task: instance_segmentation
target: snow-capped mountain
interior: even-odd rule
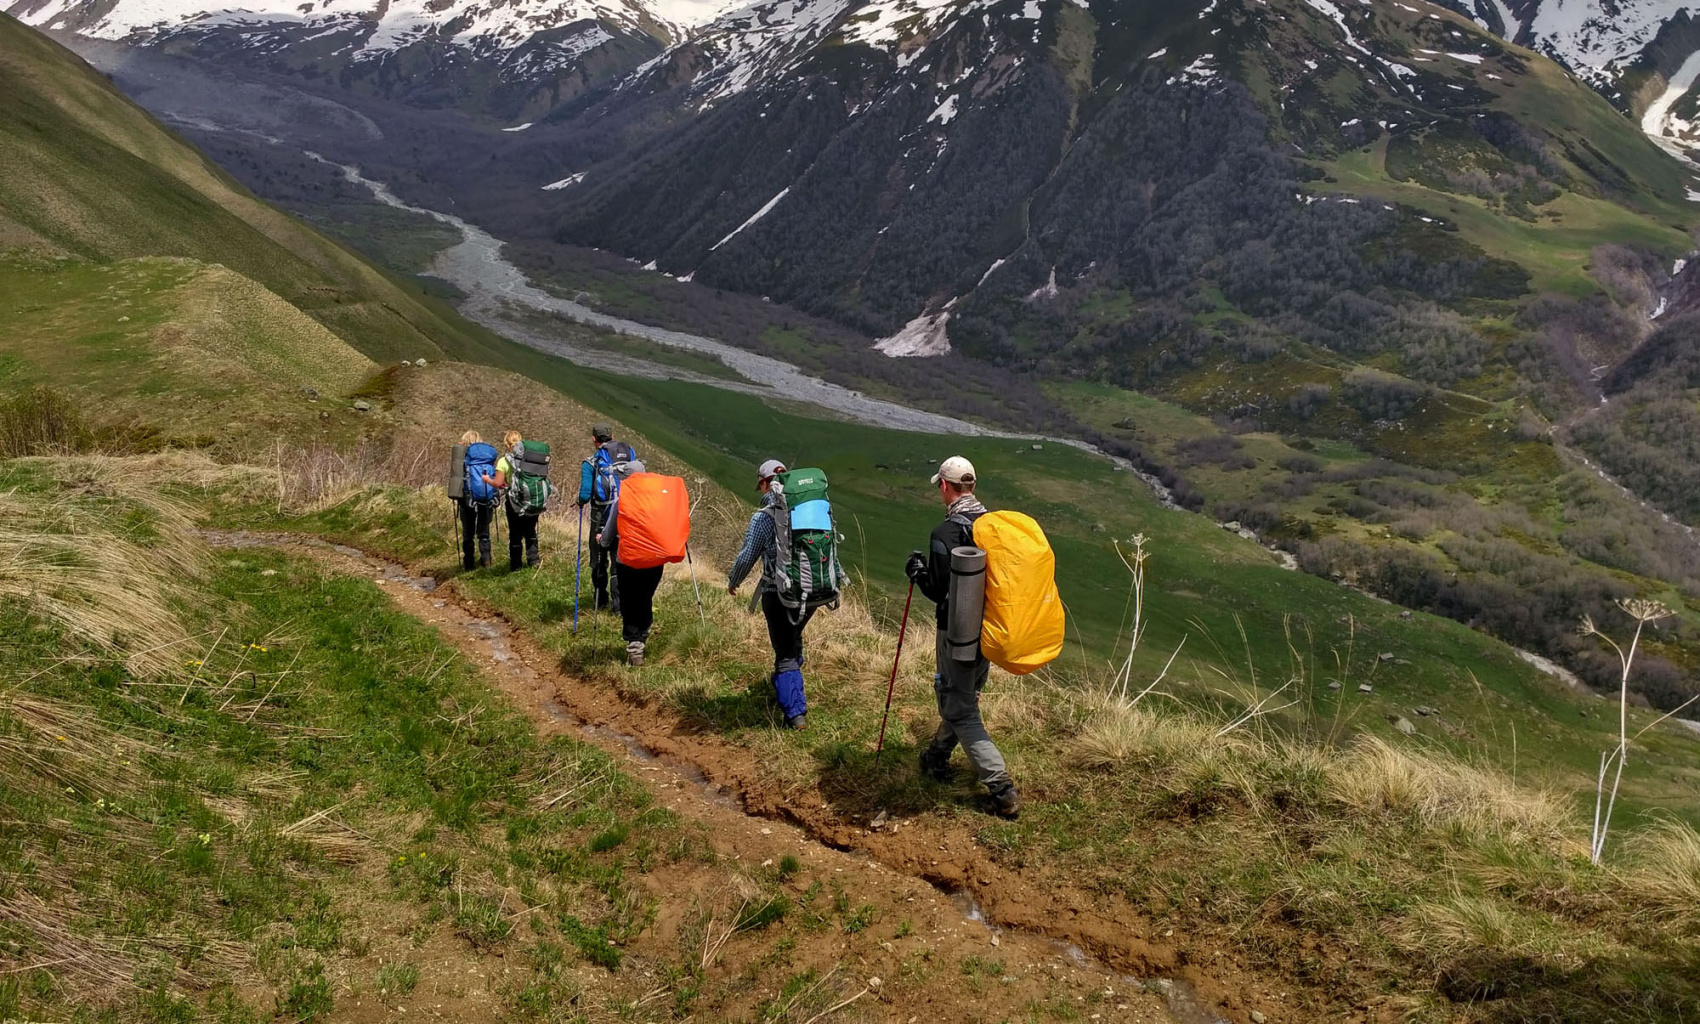
[[[1608,81],[1624,70],[1656,40],[1667,23],[1680,14],[1698,9],[1693,0],[1475,0],[1473,14],[1480,25],[1553,58],[1579,75],[1594,81]]]
[[[715,17],[732,0],[577,0],[359,0],[238,0],[225,4],[203,0],[15,0],[6,10],[25,24],[49,30],[68,30],[102,40],[153,41],[181,34],[234,28],[254,36],[286,28],[306,28],[308,38],[350,32],[359,36],[357,51],[366,55],[392,51],[429,37],[470,47],[518,48],[538,34],[585,22],[602,23],[647,33],[660,29],[676,41],[691,28]]]
[[[1447,193],[1481,197],[1524,216],[1568,187],[1638,203],[1644,195],[1679,202],[1696,179],[1657,155],[1585,85],[1504,42],[1477,13],[1413,0],[764,0],[726,13],[641,66],[579,117],[588,123],[633,110],[671,109],[663,129],[613,157],[549,167],[533,183],[558,210],[557,240],[619,252],[681,278],[799,306],[908,348],[963,347],[1002,359],[1021,358],[1007,328],[1045,299],[1109,280],[1134,289],[1161,287],[1171,264],[1237,260],[1229,236],[1251,222],[1304,234],[1325,221],[1351,222],[1367,245],[1396,207],[1303,194],[1287,158],[1324,162],[1383,143],[1388,174]],[[1595,21],[1555,22],[1554,1],[1542,24],[1578,53],[1604,53],[1608,40]],[[1650,16],[1617,22],[1609,61],[1642,51],[1626,34],[1646,30]],[[1536,4],[1511,4],[1501,14],[1535,18]],[[1237,175],[1258,183],[1252,193],[1228,183]],[[1295,197],[1311,211],[1287,220]],[[1408,230],[1440,230],[1431,216]],[[1255,211],[1224,222],[1237,203]]]
[[[653,85],[648,79],[656,70],[677,67],[686,52],[692,59],[681,62],[695,69],[693,93],[710,103],[741,92],[761,82],[774,80],[822,45],[868,48],[896,58],[899,67],[949,20],[966,17],[994,6],[993,0],[763,0],[730,10],[642,68],[632,77],[638,86]],[[1038,24],[1041,4],[1034,0],[1024,3],[1019,16]],[[669,84],[676,84],[677,78],[662,74]],[[1085,7],[1084,0],[1069,0]]]
[[[1452,0],[1451,6],[1467,14],[1485,28],[1555,60],[1624,106],[1644,106],[1647,99],[1620,90],[1627,77],[1633,87],[1637,70],[1655,70],[1668,76],[1700,46],[1700,34],[1693,34],[1689,20],[1700,13],[1700,4],[1692,0]]]
[[[492,90],[507,114],[538,113],[599,83],[619,76],[720,13],[734,0],[121,0],[0,0],[7,12],[30,26],[97,39],[164,47],[232,64],[253,64],[329,78],[428,106],[473,94],[475,107]],[[428,54],[423,60],[404,60],[407,53]]]

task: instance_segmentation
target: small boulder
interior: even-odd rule
[[[1401,733],[1407,735],[1415,735],[1417,732],[1415,725],[1408,719],[1402,716],[1389,716],[1389,719],[1396,730]]]
[[[317,389],[311,386],[302,386],[300,390],[309,402],[316,402],[320,399],[320,394]]]
[[[1260,1011],[1256,1010],[1252,1010],[1249,1015],[1250,1021],[1254,1024],[1266,1024],[1267,1016]]]
[[[427,364],[426,358],[419,358],[414,361],[414,365],[419,368],[424,368]]]
[[[1342,684],[1337,680],[1327,683],[1327,688],[1334,691],[1338,691],[1342,688]]]
[[[1373,692],[1373,685],[1366,683],[1360,683],[1358,687],[1358,692],[1366,694]]]
[[[1402,620],[1410,620],[1413,616],[1413,612],[1410,610],[1404,610],[1400,612],[1398,617]]]
[[[411,367],[412,365],[411,361],[405,359],[401,360],[399,365],[402,367]]]
[[[1378,655],[1378,660],[1383,663],[1391,662],[1395,659],[1395,655],[1390,652],[1383,652]]]
[[[356,411],[363,412],[367,412],[371,410],[371,404],[364,400],[355,400],[352,407]]]

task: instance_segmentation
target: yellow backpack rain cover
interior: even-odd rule
[[[985,606],[980,649],[989,660],[1014,675],[1025,675],[1051,662],[1062,652],[1065,624],[1064,610],[1055,582],[1055,556],[1039,525],[1031,517],[1017,512],[1001,511],[984,514],[974,522],[973,543],[987,553]]]

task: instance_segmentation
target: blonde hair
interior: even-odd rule
[[[481,436],[476,430],[467,430],[461,437],[459,443],[465,445],[483,442]]]
[[[522,442],[523,438],[521,432],[510,430],[504,434],[503,441],[504,447],[510,449],[518,445]]]

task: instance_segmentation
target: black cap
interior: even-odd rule
[[[599,442],[604,442],[612,440],[612,427],[605,423],[598,423],[593,426],[592,430],[593,438]]]

